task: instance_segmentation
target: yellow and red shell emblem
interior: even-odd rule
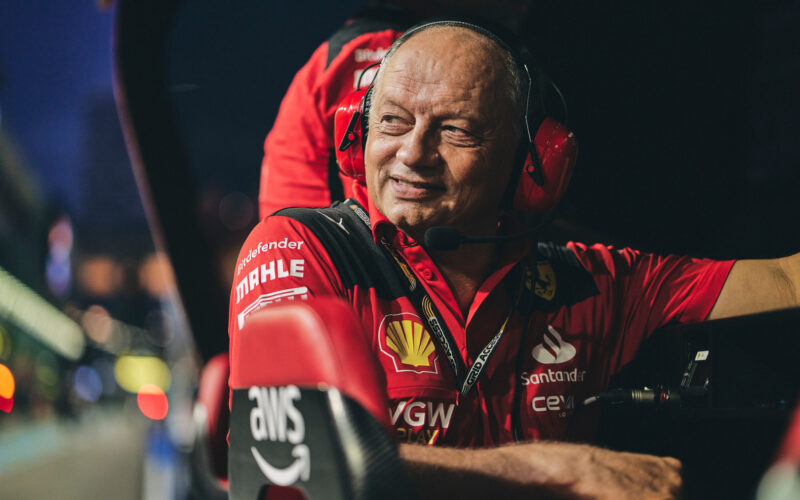
[[[394,367],[397,372],[431,373],[438,373],[438,356],[432,339],[422,320],[416,314],[404,312],[405,313],[385,315],[381,323],[378,331],[380,350],[393,361]]]

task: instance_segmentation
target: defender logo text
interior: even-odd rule
[[[241,273],[242,269],[261,253],[265,253],[274,249],[295,249],[300,250],[302,246],[305,242],[301,240],[295,241],[289,241],[287,237],[282,240],[279,240],[266,243],[258,242],[255,248],[251,248],[245,256],[241,258],[241,260],[237,267],[237,276]]]
[[[567,362],[574,358],[576,354],[576,350],[574,346],[563,339],[559,333],[552,325],[548,325],[547,330],[544,334],[542,342],[534,347],[531,353],[533,358],[537,361],[544,364],[554,364]]]
[[[303,443],[305,436],[305,428],[303,416],[294,405],[294,401],[301,399],[300,390],[293,385],[282,387],[271,387],[267,388],[254,386],[249,388],[248,399],[256,401],[256,406],[250,411],[250,425],[252,437],[257,441],[289,442],[294,445],[291,454],[295,459],[293,463],[282,469],[272,466],[259,452],[255,446],[251,446],[251,452],[260,470],[271,483],[282,486],[288,486],[300,480],[308,482],[310,475],[310,452],[308,446]]]
[[[277,279],[291,276],[301,278],[304,276],[304,259],[291,259],[287,262],[283,259],[276,259],[262,264],[258,267],[252,270],[240,281],[236,285],[236,302],[237,304],[251,291],[255,289],[261,284]]]

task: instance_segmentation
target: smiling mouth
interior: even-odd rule
[[[390,177],[391,180],[398,186],[402,188],[406,188],[414,190],[435,191],[444,191],[444,187],[440,185],[426,182],[415,182],[395,177]]]

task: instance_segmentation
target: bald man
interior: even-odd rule
[[[564,247],[524,239],[502,243],[465,245],[449,251],[428,249],[421,243],[431,226],[448,226],[470,236],[517,234],[522,226],[505,199],[516,178],[518,151],[526,146],[526,71],[513,48],[484,28],[459,21],[441,21],[407,30],[387,51],[372,90],[364,148],[365,178],[352,181],[354,199],[325,209],[287,209],[267,218],[253,230],[240,255],[231,298],[230,335],[235,336],[251,312],[272,301],[332,295],[351,303],[386,377],[390,416],[404,458],[424,498],[456,493],[457,498],[672,498],[680,493],[680,463],[675,459],[609,451],[585,445],[553,442],[582,436],[592,425],[575,412],[575,403],[605,389],[611,376],[630,360],[646,336],[667,323],[690,322],[799,305],[800,256],[770,261],[722,262],[571,243]]]

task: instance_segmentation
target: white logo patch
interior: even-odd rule
[[[305,435],[305,423],[302,415],[294,405],[294,401],[299,400],[301,396],[300,390],[294,385],[282,387],[249,387],[248,398],[256,401],[256,406],[251,409],[250,420],[251,434],[256,441],[265,440],[290,443],[294,445],[291,453],[295,461],[286,468],[280,469],[270,465],[254,446],[251,447],[251,452],[259,468],[268,480],[274,484],[286,487],[300,480],[308,482],[310,475],[310,451],[308,446],[303,443]]]
[[[236,284],[236,305],[246,296],[260,285],[274,280],[289,277],[303,278],[304,274],[304,269],[305,261],[302,259],[291,259],[287,261],[281,258],[264,263],[248,272],[246,276]]]
[[[430,401],[410,400],[398,402],[394,409],[390,409],[390,417],[393,425],[396,425],[400,419],[408,426],[417,427],[426,425],[430,428],[440,426],[444,429],[448,429],[456,404],[450,403],[445,407],[445,403],[441,402],[435,403]]]
[[[316,211],[318,213],[336,225],[343,231],[348,235],[350,234],[349,230],[344,226],[343,222],[343,218],[339,218],[338,222],[326,214],[320,211]]]
[[[543,337],[543,341],[532,349],[532,357],[537,361],[544,364],[554,364],[566,362],[574,358],[576,354],[576,350],[574,346],[568,342],[562,339],[559,333],[552,325],[548,325],[548,328]]]
[[[269,304],[280,302],[284,300],[294,300],[299,298],[306,301],[308,297],[308,288],[304,286],[302,287],[292,288],[261,295],[241,312],[237,316],[239,330],[243,328],[247,316]]]

